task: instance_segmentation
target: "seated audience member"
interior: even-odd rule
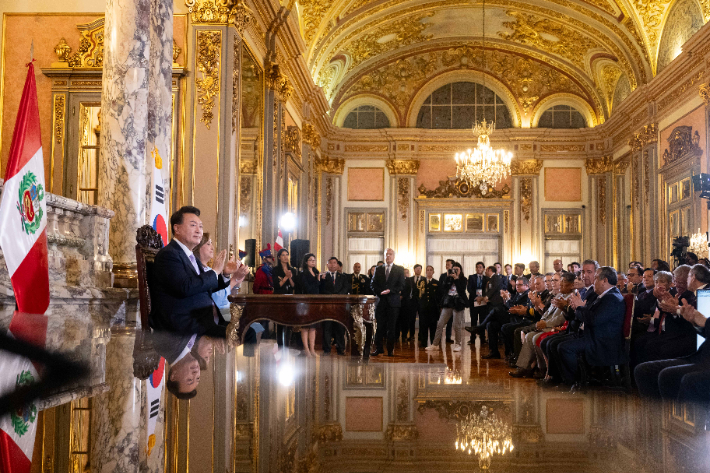
[[[426,348],[429,342],[434,340],[435,336],[439,313],[439,284],[438,280],[434,278],[434,266],[428,265],[426,269],[426,280],[420,282],[417,290],[419,291],[419,348]]]
[[[320,274],[320,294],[348,294],[348,279],[338,272],[338,259],[333,256],[328,261],[328,271]],[[337,353],[340,355],[345,355],[345,328],[342,324],[332,321],[325,321],[323,324],[323,351],[326,356],[331,355],[331,339],[335,339]]]
[[[361,274],[361,264],[356,262],[353,266],[353,273],[349,277],[350,286],[351,288],[350,293],[358,295],[365,294],[369,294],[369,278],[365,275]]]
[[[318,270],[316,268],[316,258],[314,254],[309,253],[304,256],[301,271],[298,276],[297,280],[296,289],[297,293],[302,294],[320,294],[320,278]],[[316,332],[318,324],[300,327],[301,333],[301,337],[304,348],[305,355],[310,357],[317,356],[315,349]]]
[[[626,294],[629,292],[627,291],[628,279],[625,273],[621,272],[617,272],[617,287],[619,290],[621,294]]]
[[[255,273],[254,281],[252,290],[254,294],[271,294],[274,292],[273,277],[273,269],[274,261],[270,246],[270,244],[267,244],[267,248],[259,252],[259,255],[262,259],[262,264]]]
[[[696,333],[693,325],[675,312],[677,301],[673,296],[670,289],[673,279],[671,272],[659,271],[654,277],[655,281],[654,294],[657,300],[657,305],[653,317],[650,322],[646,333],[641,334],[632,340],[631,363],[632,368],[643,362],[683,357],[694,353],[696,349]],[[685,300],[693,301],[694,293],[688,291],[684,295],[690,298]],[[662,309],[664,301],[668,304],[672,312]]]
[[[514,345],[513,340],[514,332],[516,328],[529,325],[534,322],[534,318],[530,316],[529,311],[530,307],[529,290],[529,283],[526,277],[521,277],[516,280],[516,293],[511,296],[506,290],[502,295],[505,302],[505,307],[510,315],[509,322],[505,324],[501,327],[501,332],[503,337],[505,349],[505,356],[508,361],[513,354],[513,349]],[[535,276],[532,281],[537,281],[542,280],[542,287],[544,287],[544,277],[540,276]]]
[[[655,311],[657,300],[654,294],[654,279],[655,271],[651,269],[646,269],[643,273],[643,284],[644,290],[637,294],[635,300],[632,328],[632,337],[640,335],[646,332],[650,321]]]
[[[612,267],[604,266],[597,271],[594,283],[594,290],[598,295],[590,305],[578,295],[573,295],[570,302],[572,307],[576,310],[582,308],[579,312],[584,326],[584,336],[561,343],[558,349],[561,358],[562,376],[565,383],[569,385],[574,384],[578,370],[578,355],[584,354],[585,362],[593,366],[607,366],[626,363],[627,359],[623,334],[622,330],[625,318],[626,306],[622,296],[616,286],[617,281],[616,272]]]
[[[534,348],[539,337],[542,333],[550,332],[556,327],[562,325],[565,321],[565,311],[559,301],[564,300],[568,300],[572,295],[574,288],[574,281],[575,277],[573,273],[563,272],[562,275],[555,274],[554,278],[560,278],[559,287],[561,292],[554,298],[548,311],[543,314],[541,320],[523,330],[525,338],[517,359],[517,371],[508,373],[513,377],[529,377],[533,375],[532,366],[536,361],[536,357]],[[540,371],[544,374],[545,367],[539,366]]]
[[[213,293],[211,296],[225,321],[231,321],[230,303],[228,299],[229,295],[238,291],[241,284],[246,276],[249,272],[249,268],[238,261],[238,271],[231,277],[229,286]],[[214,259],[214,245],[208,233],[204,233],[201,243],[194,248],[193,252],[198,262],[203,267],[204,271],[213,271],[207,264]],[[252,345],[258,342],[263,331],[263,326],[259,323],[253,323],[244,335],[244,343]]]
[[[441,314],[438,322],[434,339],[431,346],[426,348],[427,351],[434,351],[438,350],[445,327],[452,315],[454,319],[453,327],[454,343],[452,347],[452,351],[461,351],[463,342],[463,335],[464,311],[468,304],[468,299],[466,293],[467,281],[460,263],[454,261],[451,275],[448,276],[442,285],[442,292],[443,296],[440,302],[441,310]]]
[[[532,261],[529,264],[530,274],[528,277],[529,280],[530,276],[536,276],[540,274],[539,269],[540,271],[540,265],[538,261]]]
[[[692,305],[683,303],[679,310],[679,315],[692,324],[694,329],[706,339],[696,353],[686,357],[642,363],[635,368],[634,373],[640,395],[648,398],[669,400],[681,402],[694,402],[706,406],[710,400],[710,325],[705,316],[695,309]],[[704,268],[705,272],[698,275],[704,279],[710,281],[710,271]]]
[[[488,277],[484,274],[485,270],[485,265],[481,260],[475,264],[476,273],[468,276],[467,289],[469,297],[471,325],[474,326],[478,324],[484,318],[487,313],[487,305],[480,302],[484,290],[488,281]],[[470,339],[469,344],[473,343],[475,335],[472,332]]]
[[[235,261],[226,262],[226,251],[220,252],[215,258],[212,270],[206,271],[191,251],[202,241],[203,232],[202,223],[199,217],[200,212],[198,208],[186,206],[175,212],[171,217],[171,229],[173,236],[172,241],[157,253],[152,269],[153,277],[150,287],[152,304],[149,324],[155,329],[184,334],[208,335],[214,337],[226,337],[226,324],[211,296],[213,293],[230,286],[230,277],[238,268]]]
[[[643,284],[643,275],[644,271],[643,267],[639,264],[640,265],[630,265],[630,266],[627,272],[628,285],[627,286],[627,293],[637,295],[642,293],[646,290]]]
[[[504,304],[500,288],[500,277],[495,271],[495,266],[490,266],[486,268],[487,284],[482,296],[476,298],[479,303],[486,304],[487,315],[477,326],[465,329],[475,333],[482,334],[485,329],[488,333],[489,352],[485,357],[488,359],[496,359],[501,357],[498,348],[498,338],[500,329],[504,324],[509,322],[509,316]]]
[[[515,291],[515,280],[519,277],[523,277],[525,269],[525,264],[521,263],[515,263],[513,270],[513,274],[508,276],[508,291],[512,293]]]
[[[669,263],[660,259],[654,259],[651,264],[651,269],[653,269],[657,271],[662,271],[671,272]]]
[[[582,278],[582,273],[581,270],[577,271],[573,272],[574,275],[575,273],[574,289],[579,291],[585,288],[584,282]]]
[[[553,262],[553,268],[554,272],[560,274],[564,271],[564,267],[563,263],[561,259],[555,259]]]
[[[568,266],[568,272],[576,273],[580,271],[581,271],[581,267],[580,263],[575,261],[575,262],[570,263]]]

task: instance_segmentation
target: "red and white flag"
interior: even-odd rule
[[[18,310],[13,316],[9,330],[10,335],[44,348],[46,337],[46,318],[39,314],[44,314],[49,304],[49,287],[46,228],[47,212],[44,188],[44,163],[41,144],[40,125],[34,69],[30,62],[13,134],[0,204],[0,243],[10,276]],[[29,473],[36,430],[37,410],[33,403],[0,419],[0,470],[6,473]],[[4,393],[15,389],[19,386],[36,382],[38,378],[37,370],[29,360],[2,352],[0,356],[0,392]]]
[[[283,248],[283,238],[281,229],[279,227],[278,231],[278,235],[275,242],[274,247],[274,249],[276,253]]]
[[[148,404],[147,415],[147,439],[146,452],[149,457],[157,442],[155,434],[156,426],[161,408],[161,399],[163,391],[165,368],[165,359],[161,356],[158,368],[152,373],[147,381],[147,400]]]
[[[150,221],[151,225],[161,237],[164,247],[168,242],[167,219],[167,212],[165,202],[169,194],[169,190],[164,184],[162,176],[162,159],[156,147],[152,153],[154,160],[153,167],[151,193],[152,194],[151,205],[151,210]]]

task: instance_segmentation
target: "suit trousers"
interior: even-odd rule
[[[635,368],[634,373],[637,386],[641,395],[653,399],[676,400],[688,402],[696,402],[706,404],[710,401],[710,364],[694,363],[688,363],[687,359],[680,358],[642,363]]]
[[[346,330],[344,326],[338,322],[328,321],[323,322],[323,349],[324,353],[331,353],[332,348],[331,343],[331,339],[334,338],[336,347],[338,354],[344,354],[345,350],[345,332]]]
[[[577,334],[573,333],[560,333],[562,334],[553,335],[543,340],[541,344],[541,349],[547,359],[547,375],[558,380],[561,378],[562,362],[558,350],[559,345],[565,341],[572,340],[577,338]]]
[[[540,331],[529,331],[525,337],[525,342],[522,346],[520,353],[517,360],[517,366],[520,368],[526,369],[530,368],[531,363],[536,360],[535,347],[538,337],[546,332]]]
[[[584,338],[578,338],[565,341],[558,345],[558,351],[561,362],[561,375],[565,383],[569,384],[573,384],[576,380],[578,369],[578,356],[584,352],[586,348],[587,342]]]
[[[659,334],[646,332],[632,339],[631,360],[631,367],[633,368],[643,362],[673,359],[691,355],[696,351],[696,337],[694,333],[674,335]]]
[[[471,323],[471,327],[476,327],[479,323],[483,321],[483,320],[487,314],[487,306],[485,305],[477,307],[473,307],[473,304],[471,304],[470,311]],[[472,345],[475,339],[475,333],[472,331],[470,338]]]
[[[408,319],[409,325],[408,327],[409,331],[409,338],[415,339],[416,325],[417,316],[419,312],[420,303],[418,299],[411,299],[410,303],[409,320]]]
[[[489,351],[492,353],[499,353],[498,346],[499,335],[501,327],[510,321],[510,317],[504,306],[490,308],[488,314],[481,325],[485,324],[488,334]]]
[[[414,302],[411,300],[402,300],[402,304],[397,323],[397,333],[396,338],[399,338],[400,334],[403,342],[405,342],[407,338],[414,338],[414,330],[410,331],[411,321],[412,317],[416,317],[416,312],[414,312]]]
[[[383,349],[383,342],[386,335],[388,353],[393,355],[394,346],[397,334],[397,322],[399,315],[400,307],[392,307],[381,299],[377,304],[375,315],[377,325],[375,337],[375,348],[382,353]]]
[[[536,331],[536,324],[533,323],[520,326],[514,329],[513,342],[513,355],[517,358],[519,355],[523,345],[523,339],[522,335],[532,331]]]
[[[462,334],[463,330],[465,313],[464,310],[458,311],[452,308],[443,308],[437,325],[436,332],[432,345],[439,345],[444,331],[444,328],[449,321],[453,318],[453,327],[454,343],[458,344],[462,344]]]
[[[514,351],[516,346],[514,337],[516,329],[533,324],[532,320],[523,318],[518,316],[511,316],[510,322],[501,326],[501,332],[503,336],[505,348],[505,355],[512,355],[520,351]]]
[[[426,347],[430,341],[434,341],[438,319],[438,312],[437,307],[432,305],[426,306],[422,304],[419,309],[419,335],[418,333],[420,347]]]

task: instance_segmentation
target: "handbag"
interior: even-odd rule
[[[466,305],[462,297],[458,294],[454,297],[454,302],[453,306],[454,310],[458,311],[462,311],[466,309]]]
[[[455,302],[454,297],[450,296],[451,295],[446,295],[442,301],[442,307],[445,308],[454,308],[455,306]]]

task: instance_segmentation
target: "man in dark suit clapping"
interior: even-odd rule
[[[333,256],[328,261],[328,271],[321,273],[320,294],[348,294],[349,290],[349,278],[338,271],[339,267],[339,262],[337,258]],[[330,355],[331,351],[331,339],[334,338],[338,355],[345,355],[345,327],[337,322],[327,321],[323,323],[323,347],[324,355]]]
[[[404,287],[405,280],[403,267],[394,264],[395,254],[393,249],[387,248],[385,252],[385,264],[377,268],[371,283],[373,294],[377,296],[376,316],[377,328],[375,336],[375,350],[371,355],[376,356],[383,353],[383,340],[386,332],[388,355],[392,358],[396,336],[397,319],[401,305],[401,293]]]
[[[196,259],[192,251],[201,241],[203,234],[203,228],[199,209],[189,206],[181,208],[172,215],[170,221],[174,239],[157,254],[150,272],[151,311],[150,324],[154,329],[183,334],[193,334],[224,338],[226,334],[226,323],[211,298],[212,293],[227,287],[232,276],[243,280],[248,272],[248,268],[235,261],[226,261],[226,251],[222,251],[216,256],[212,270],[206,270]]]

